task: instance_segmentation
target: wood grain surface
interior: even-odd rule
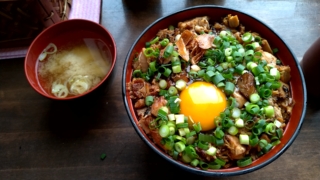
[[[320,104],[315,100],[309,99],[307,113],[299,135],[287,151],[278,159],[260,170],[245,175],[222,178],[204,177],[192,174],[176,167],[163,159],[149,148],[139,137],[132,126],[125,110],[122,98],[121,87],[122,70],[127,53],[135,40],[148,25],[159,18],[187,7],[207,4],[223,6],[237,9],[254,16],[268,25],[284,39],[299,60],[301,60],[305,52],[320,34],[320,1],[316,0],[212,0],[113,0],[103,0],[101,12],[101,24],[111,32],[116,42],[118,51],[116,65],[111,77],[103,86],[93,93],[81,99],[65,102],[50,100],[36,93],[28,83],[24,74],[24,58],[3,60],[0,61],[0,179],[67,179],[88,180],[110,179],[114,180],[127,179],[217,179],[234,180],[257,179],[290,179],[299,180],[320,179]],[[106,153],[105,160],[100,160],[100,154]]]

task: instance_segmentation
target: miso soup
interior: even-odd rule
[[[47,93],[55,95],[56,97],[63,98],[82,94],[88,91],[97,85],[106,75],[109,71],[111,66],[111,61],[107,45],[99,39],[83,39],[76,42],[70,43],[64,46],[57,47],[52,43],[49,44],[39,56],[38,69],[38,76],[41,86]]]

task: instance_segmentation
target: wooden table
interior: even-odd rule
[[[123,64],[128,51],[131,46],[140,33],[151,23],[161,17],[186,7],[205,4],[212,4],[234,8],[254,16],[267,24],[277,32],[288,44],[298,59],[302,59],[305,52],[310,45],[320,34],[320,0],[257,0],[253,1],[247,0],[212,1],[204,0],[125,0],[119,1],[104,0],[102,8],[102,19],[101,24],[111,32],[115,39],[118,48],[117,61],[111,77],[103,88],[82,99],[68,102],[59,102],[50,100],[36,93],[27,82],[24,73],[24,58],[3,60],[0,61],[0,179],[123,179],[259,179],[320,179],[320,116],[319,103],[308,102],[308,108],[303,126],[297,138],[287,151],[279,158],[269,165],[255,172],[236,177],[220,178],[201,177],[184,171],[163,160],[142,141],[133,128],[126,113],[122,99],[121,90],[121,80]],[[100,160],[100,154],[106,153],[105,160]]]

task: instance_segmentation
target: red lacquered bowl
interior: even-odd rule
[[[74,19],[70,20],[67,20],[53,25],[47,28],[36,37],[33,41],[28,50],[25,58],[25,62],[24,66],[26,78],[34,90],[45,97],[57,100],[66,100],[75,99],[86,95],[93,91],[103,84],[107,79],[110,75],[114,67],[116,60],[116,44],[110,32],[98,23],[92,21],[81,19]],[[89,90],[82,94],[63,98],[58,98],[52,94],[45,91],[39,82],[39,79],[37,74],[38,58],[41,52],[46,48],[49,43],[54,43],[58,49],[68,43],[76,41],[80,39],[87,39],[85,38],[96,40],[100,42],[102,41],[106,46],[105,50],[106,58],[111,61],[111,65],[109,70],[102,80],[95,86]]]
[[[242,12],[228,8],[213,6],[198,6],[185,9],[161,18],[157,20],[145,29],[134,43],[129,51],[124,65],[122,85],[123,97],[124,103],[131,122],[136,131],[144,142],[159,155],[171,163],[172,163],[183,169],[196,174],[208,176],[228,176],[239,175],[251,172],[261,168],[269,164],[279,157],[283,153],[284,153],[293,142],[298,134],[304,119],[306,108],[306,92],[305,81],[299,64],[289,47],[271,28],[254,17]],[[143,130],[138,124],[138,120],[135,114],[132,102],[130,96],[126,90],[126,83],[130,82],[132,75],[132,60],[134,59],[135,53],[140,52],[145,43],[151,40],[160,29],[166,28],[170,25],[176,25],[178,22],[202,16],[209,16],[211,22],[220,22],[222,17],[226,16],[230,14],[239,16],[240,21],[246,28],[246,30],[250,30],[254,32],[258,32],[261,36],[267,39],[271,47],[277,47],[279,50],[277,55],[284,65],[289,65],[291,68],[291,76],[292,76],[290,84],[293,98],[296,104],[293,109],[291,118],[285,130],[280,144],[276,146],[271,150],[256,160],[250,165],[242,168],[238,167],[216,170],[204,170],[190,166],[182,162],[175,160],[154,144],[148,137]]]

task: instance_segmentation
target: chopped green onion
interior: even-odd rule
[[[175,87],[180,91],[181,91],[186,88],[186,82],[184,80],[180,79],[177,81],[176,82]]]
[[[232,53],[232,49],[231,48],[227,48],[224,50],[225,56],[230,56]]]
[[[225,83],[223,82],[221,82],[216,85],[218,88],[222,88],[225,87]]]
[[[282,83],[278,81],[275,81],[274,83],[273,81],[270,87],[272,89],[279,89],[281,87]]]
[[[242,53],[237,51],[236,51],[234,52],[233,52],[232,56],[235,61],[238,62],[242,61],[243,57]]]
[[[246,134],[240,134],[239,137],[240,144],[247,145],[249,145],[249,136]]]
[[[225,85],[225,87],[224,92],[228,95],[232,94],[233,93],[235,89],[235,85],[234,84],[230,82],[226,82]]]
[[[209,147],[208,143],[203,141],[199,141],[197,144],[197,148],[198,147],[201,149],[205,150],[209,149]]]
[[[143,54],[147,57],[149,57],[153,56],[154,50],[150,47],[148,48],[146,48],[143,53],[145,53]]]
[[[246,157],[237,161],[237,165],[240,167],[244,167],[250,165],[252,162],[252,160],[250,156],[248,157]]]
[[[230,96],[228,99],[228,105],[230,109],[231,109],[235,108],[237,103],[235,99],[236,98],[234,98]]]
[[[179,155],[179,152],[175,151],[173,151],[172,155],[173,159],[177,160]]]
[[[177,66],[172,66],[172,69],[173,73],[180,73],[181,71],[182,70],[180,65],[175,65]]]
[[[222,159],[218,158],[216,158],[214,162],[220,165],[220,166],[224,166],[226,163],[227,162]]]
[[[214,39],[214,42],[213,42],[217,47],[221,47],[219,46],[222,44],[222,40],[220,36],[216,36]]]
[[[256,128],[263,128],[266,124],[266,120],[262,119],[260,119],[255,125]]]
[[[185,136],[187,133],[184,128],[180,128],[179,130],[178,128],[179,135],[181,136]]]
[[[191,67],[191,71],[192,70],[196,72],[200,71],[202,69],[197,65],[192,65]]]
[[[207,71],[206,74],[209,76],[207,77],[211,77],[215,75],[215,73],[214,72],[210,70],[211,71]]]
[[[262,73],[258,75],[258,79],[260,83],[262,83],[266,82],[267,76],[265,73]]]
[[[178,92],[177,88],[173,87],[175,86],[170,86],[168,90],[168,93],[171,95],[176,95]]]
[[[232,62],[233,61],[233,57],[231,56],[227,56],[226,59],[227,62]]]
[[[260,47],[260,44],[257,42],[253,42],[251,43],[253,47],[253,51],[254,50],[259,47]]]
[[[241,114],[241,110],[239,108],[235,107],[232,109],[232,116],[234,119],[239,118]]]
[[[160,42],[160,45],[164,47],[168,45],[169,41],[169,39],[165,38]]]
[[[198,134],[202,129],[200,123],[200,122],[193,124],[194,131],[195,130]]]
[[[133,73],[133,77],[141,77],[142,73],[141,70],[135,70]]]
[[[237,65],[235,68],[235,72],[239,74],[243,74],[241,73],[246,69],[244,68],[246,67],[241,64]]]
[[[168,120],[167,114],[168,114],[165,110],[160,108],[158,111],[158,112],[157,116],[161,118],[163,120]]]
[[[251,94],[249,98],[252,103],[257,103],[260,99],[260,98],[259,94],[255,93],[254,93],[252,94]]]
[[[273,145],[268,143],[267,145],[262,148],[262,152],[265,153],[266,153],[271,150],[273,146],[271,146]]]
[[[221,37],[223,37],[227,35],[229,33],[227,31],[223,30],[222,30],[219,35]]]
[[[175,114],[176,113],[180,112],[179,102],[182,101],[176,96],[170,96],[168,100],[167,105],[169,108],[171,113]],[[183,119],[184,115],[182,118],[183,121],[184,117]]]
[[[146,42],[145,45],[146,49],[147,48],[151,46],[150,42]]]
[[[187,137],[186,142],[187,145],[191,145],[195,143],[196,139],[196,137],[194,136],[189,136],[191,137]],[[186,136],[189,134],[191,133],[187,133]]]
[[[258,89],[258,90],[260,97],[265,98],[267,98],[271,96],[272,92],[270,89],[266,88],[262,88],[264,87]]]
[[[170,30],[174,30],[176,28],[172,25],[171,25],[167,28]]]
[[[148,96],[145,98],[145,102],[146,106],[148,106],[152,105],[154,101],[154,97],[152,96]]]
[[[268,142],[264,139],[260,139],[259,144],[260,147],[263,148],[268,145]]]
[[[257,63],[252,62],[248,62],[246,66],[248,70],[252,71],[253,68],[259,65],[255,64]]]
[[[214,136],[212,135],[200,133],[198,136],[198,140],[200,141],[207,142],[214,142]]]
[[[167,45],[167,46],[164,52],[163,57],[166,58],[170,57],[171,56],[174,49],[173,45]]]
[[[274,117],[274,115],[275,115],[273,106],[272,106],[268,105],[270,106],[264,107],[264,113],[267,117],[271,118],[269,117]]]
[[[174,142],[175,141],[180,141],[184,142],[185,140],[185,138],[181,136],[177,135],[173,135]]]
[[[250,103],[245,107],[247,112],[249,112],[249,113],[254,115],[258,113],[260,110],[259,106],[255,104]]]
[[[224,145],[224,139],[223,138],[221,139],[215,138],[215,142],[214,143],[216,146],[220,146]],[[213,137],[214,137],[214,136],[213,135]]]
[[[254,50],[255,48],[256,47],[252,44],[246,44],[245,47],[246,50]]]
[[[176,126],[178,129],[183,128],[187,128],[188,127],[188,123],[178,123],[180,124],[176,124]]]
[[[180,61],[179,57],[172,57],[171,60],[171,65],[174,66],[181,65],[181,61]]]
[[[245,52],[245,57],[244,57],[246,61],[251,61],[253,58],[254,54],[254,50],[250,49]]]
[[[177,152],[181,152],[185,150],[185,144],[183,142],[179,141],[180,142],[176,142],[174,146],[174,147]]]
[[[157,71],[156,65],[156,61],[153,61],[149,63],[149,69],[153,72]]]
[[[159,81],[159,87],[162,89],[166,89],[167,85],[167,81],[162,79]]]
[[[182,161],[186,163],[190,163],[192,160],[192,159],[186,152],[185,154],[185,150],[182,154],[182,158],[181,156]]]
[[[192,166],[197,167],[198,166],[200,161],[197,159],[195,159],[191,161],[190,164]]]
[[[233,80],[233,74],[230,72],[226,73],[222,73],[222,75],[224,78],[229,80]]]
[[[222,75],[222,74],[219,73],[217,74],[214,76],[213,76],[212,80],[215,85],[217,85],[217,84],[225,79]]]
[[[281,143],[281,141],[280,140],[276,140],[272,142],[271,145],[274,146],[275,146]]]
[[[274,123],[269,123],[266,125],[265,132],[270,135],[271,134],[275,133],[276,127]]]
[[[169,77],[172,71],[170,69],[163,66],[160,66],[158,70],[158,71],[166,77]]]
[[[100,159],[103,160],[106,158],[106,154],[104,152],[102,155],[101,153]]]
[[[198,157],[198,156],[193,146],[190,145],[186,147],[184,152],[187,154],[185,155],[187,155],[191,158],[193,159]]]
[[[159,94],[161,96],[166,96],[167,94],[167,90],[163,89],[160,89]]]
[[[159,131],[159,135],[163,138],[168,137],[170,133],[169,131],[169,127],[168,126],[164,124],[165,125],[160,126]]]
[[[257,136],[259,136],[263,131],[263,129],[262,128],[254,127],[252,129],[252,133]]]
[[[244,120],[240,118],[237,118],[235,121],[235,126],[239,128],[245,127],[244,126]]]
[[[232,135],[236,135],[238,132],[238,130],[236,126],[232,126],[228,129],[228,133]]]
[[[176,131],[175,127],[173,127],[169,126],[169,133],[170,135],[174,135]]]
[[[252,68],[252,73],[256,76],[258,76],[260,73],[265,72],[265,71],[261,65],[258,65]]]
[[[222,120],[222,127],[224,128],[228,128],[234,125],[233,121],[230,119],[226,118]]]
[[[179,55],[180,54],[176,51],[174,49],[171,56],[174,57],[178,57]]]
[[[261,43],[261,37],[257,36],[255,36],[254,39],[255,42]]]
[[[282,129],[277,129],[276,132],[278,138],[281,139],[283,135],[283,133]]]
[[[272,49],[273,54],[277,53],[279,51],[278,48],[273,48],[275,49]]]
[[[177,119],[176,118],[175,119],[174,114],[168,114],[168,117],[169,121],[173,121]]]
[[[185,122],[184,119],[184,115],[182,114],[176,114],[175,117],[176,120],[176,124],[184,123]]]
[[[219,139],[223,138],[224,137],[224,133],[223,130],[219,129],[221,128],[219,127],[218,126],[214,132],[214,135]]]
[[[216,69],[218,72],[222,72],[224,70],[222,66],[221,67],[220,65],[216,67]]]
[[[149,42],[151,45],[157,43],[159,41],[159,37],[154,38],[152,41]]]
[[[258,51],[257,50],[254,54],[253,59],[254,62],[258,62],[261,58],[262,57],[262,53]]]
[[[258,136],[254,135],[251,135],[250,138],[249,142],[250,146],[254,147],[255,146],[259,143],[259,139]]]
[[[280,73],[277,68],[271,68],[270,71],[270,75],[275,77],[275,80],[279,80],[280,78]]]
[[[186,138],[188,138],[192,136],[196,135],[197,132],[195,131],[190,131],[190,132],[186,134]]]
[[[276,120],[275,119],[274,123],[277,128],[279,128],[283,125],[282,124],[280,121]]]
[[[251,41],[252,39],[252,34],[248,32],[244,33],[242,36],[242,40],[247,43]]]
[[[206,170],[210,167],[209,166],[206,162],[200,161],[199,165],[201,169]]]
[[[169,121],[167,123],[168,126],[171,127],[175,127],[175,122],[174,121],[169,119]],[[173,115],[172,114],[168,114],[168,116],[169,118],[169,115]]]
[[[217,150],[218,149],[213,146],[210,146],[212,147],[208,147],[210,148],[206,150],[206,153],[209,155],[214,156],[216,154]]]

